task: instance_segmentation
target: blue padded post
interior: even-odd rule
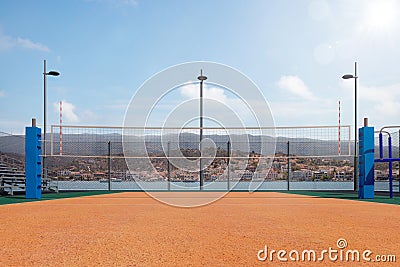
[[[360,199],[365,199],[374,198],[374,127],[363,127],[359,129],[359,190],[358,195]]]
[[[41,129],[37,127],[26,127],[25,144],[25,159],[26,167],[25,165],[26,179],[26,198],[35,199],[41,199],[42,173],[41,146]]]

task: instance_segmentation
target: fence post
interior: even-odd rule
[[[168,191],[170,191],[170,163],[169,159],[170,153],[170,142],[168,142],[167,145],[167,179],[168,187]]]
[[[26,183],[25,188],[26,198],[37,199],[41,199],[42,189],[42,161],[41,154],[42,150],[41,139],[41,129],[36,126],[36,120],[32,118],[32,126],[25,129],[25,164]]]
[[[108,190],[111,191],[111,141],[108,141]]]
[[[230,141],[228,141],[227,144],[227,157],[228,155],[227,160],[227,189],[229,192],[230,188],[230,166],[229,168],[230,160]]]
[[[393,161],[389,161],[389,184],[390,198],[393,198],[393,177],[392,173]],[[389,134],[388,141],[388,154],[389,158],[392,158],[392,142],[391,137]]]
[[[53,126],[51,126],[50,137],[51,142],[50,140],[51,143],[50,144],[50,154],[53,155],[53,141],[54,143],[53,136]]]
[[[287,182],[287,189],[289,192],[290,188],[290,143],[288,140],[287,145],[287,159],[288,157],[287,166],[288,164],[287,169],[287,175],[288,173]]]

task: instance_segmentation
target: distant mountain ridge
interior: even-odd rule
[[[247,134],[249,135],[239,135],[235,137],[232,135],[233,139],[245,140],[248,139],[250,151],[254,151],[260,154],[260,144],[261,140],[270,144],[276,141],[276,148],[275,153],[287,154],[287,142],[290,142],[290,154],[301,156],[323,156],[327,155],[331,156],[337,154],[338,145],[337,141],[302,138],[274,137],[268,136],[258,136]],[[112,154],[123,154],[122,139],[122,135],[118,134],[86,134],[63,134],[63,153],[77,156],[84,155],[99,156],[108,154],[108,142],[111,141]],[[0,152],[13,153],[24,154],[24,135],[17,136],[0,136]],[[199,135],[194,133],[183,133],[178,136],[171,134],[164,135],[164,140],[179,140],[181,149],[198,149]],[[156,152],[162,150],[161,135],[145,135],[146,146],[149,152]],[[214,141],[217,147],[226,151],[229,135],[204,135],[203,138],[208,138]],[[53,135],[53,154],[59,154],[59,135]],[[348,141],[342,141],[341,144],[343,154],[348,154],[349,146]],[[129,136],[129,142],[143,142],[143,137],[137,136]],[[52,146],[48,142],[46,150],[50,153]],[[396,154],[397,146],[392,153]],[[48,134],[48,141],[52,137]],[[354,149],[351,144],[350,149]]]

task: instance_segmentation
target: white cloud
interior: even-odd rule
[[[357,90],[359,106],[359,118],[367,117],[370,119],[371,125],[374,125],[378,127],[391,121],[394,125],[398,120],[398,116],[400,113],[400,83],[393,84],[384,86],[366,86],[363,84],[358,83],[358,90]],[[342,81],[342,86],[349,91],[354,91],[354,82],[346,81]]]
[[[17,38],[10,36],[4,34],[0,28],[0,51],[2,51],[18,47],[21,48],[39,51],[48,52],[51,50],[46,46],[40,43],[34,42],[26,38],[17,37]]]
[[[360,90],[359,94],[361,99],[365,99],[371,103],[371,109],[373,114],[377,115],[383,119],[385,117],[393,117],[392,121],[398,119],[398,114],[400,114],[400,84],[384,87],[360,87]]]
[[[96,114],[90,110],[85,110],[82,112],[82,116],[79,117],[81,117],[80,120],[81,123],[85,123],[89,125],[93,123],[93,121],[97,120],[98,118]],[[115,123],[115,121],[112,122]]]
[[[299,77],[297,76],[287,75],[289,76],[281,76],[281,77],[277,84],[280,89],[286,90],[295,95],[307,100],[317,100],[317,99],[311,91]]]
[[[23,48],[27,48],[28,49],[41,51],[48,52],[50,51],[48,47],[40,43],[35,43],[28,39],[24,39],[19,37],[16,39],[17,45]]]
[[[80,119],[76,113],[75,114],[75,110],[76,106],[71,103],[66,101],[67,100],[62,100],[62,109],[63,121],[71,123],[76,123],[80,121]],[[54,110],[57,112],[59,112],[59,102],[54,102],[56,103],[53,103]]]
[[[221,108],[225,107],[232,112],[230,112],[225,114],[225,123],[236,123],[240,120],[243,125],[249,126],[250,125],[258,125],[255,117],[257,106],[248,106],[246,102],[242,99],[237,97],[230,97],[226,94],[224,89],[204,84],[203,97],[205,100],[205,116],[209,115],[211,117],[220,117],[224,115],[219,114]],[[181,95],[189,99],[199,99],[200,95],[199,88],[199,84],[198,83],[194,84],[190,84],[183,86],[179,89]],[[218,102],[219,104],[211,101],[207,101],[207,99],[213,100]]]
[[[12,38],[8,36],[2,34],[1,29],[0,32],[0,51],[9,49],[15,46],[15,39]]]
[[[228,102],[227,101],[227,97],[224,92],[224,90],[220,88],[212,87],[205,85],[204,84],[203,93],[203,97],[206,98],[218,101],[224,103]],[[183,86],[179,89],[181,94],[186,97],[190,99],[196,99],[200,97],[199,84],[189,84],[184,86]]]
[[[4,97],[5,95],[5,91],[4,90],[0,90],[0,97]]]

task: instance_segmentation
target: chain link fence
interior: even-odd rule
[[[203,141],[200,146],[199,128],[162,128],[154,127],[142,128],[63,126],[53,125],[47,143],[50,153],[46,157],[46,166],[51,177],[57,177],[60,190],[199,190],[200,180],[204,180],[204,190],[247,190],[252,183],[253,189],[264,190],[285,190],[289,189],[322,190],[353,190],[353,154],[350,136],[350,126],[341,126],[340,135],[338,126],[286,127],[264,128],[203,128]]]
[[[148,181],[150,190],[187,189],[199,190],[200,172],[185,168],[185,164],[194,163],[198,167],[200,157],[198,128],[175,129],[171,128],[145,128],[62,126],[62,136],[59,125],[53,125],[47,141],[46,167],[48,178],[54,186],[64,190],[143,190],[137,181]],[[353,190],[353,169],[354,143],[350,138],[351,126],[341,126],[339,140],[339,129],[335,126],[313,127],[279,127],[261,130],[256,128],[241,129],[237,128],[204,128],[203,139],[209,140],[203,144],[203,178],[207,189],[224,190],[248,190],[248,183],[258,181],[260,190],[284,190],[288,189],[323,190]],[[13,168],[24,172],[24,136],[0,132],[0,160],[4,168]],[[389,171],[388,163],[375,163],[375,170],[376,191],[387,191],[389,187],[388,182]],[[400,157],[399,144],[400,135],[398,129],[391,131],[393,157]],[[399,192],[399,182],[400,164],[394,161],[393,167],[394,190]],[[388,157],[388,135],[384,135],[383,141],[384,149],[384,157]],[[379,157],[379,143],[377,135],[375,142],[376,159]],[[124,144],[131,150],[124,152]],[[264,153],[271,150],[274,146],[274,153]]]

